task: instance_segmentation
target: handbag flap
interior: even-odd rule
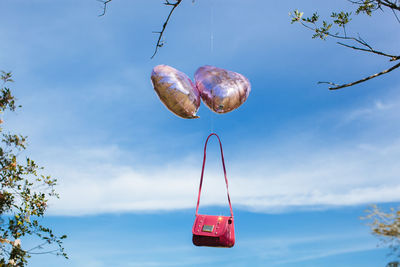
[[[197,215],[192,229],[192,233],[195,235],[209,236],[218,237],[224,234],[225,234],[226,231],[229,224],[233,224],[233,217],[222,216],[206,215],[199,215],[201,214]]]

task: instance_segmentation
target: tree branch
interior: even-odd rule
[[[44,245],[48,244],[50,242],[46,241],[28,250],[25,251],[28,253],[32,253],[32,251],[38,249],[42,249]]]
[[[312,17],[302,18],[303,13],[295,10],[293,15],[290,13],[292,17],[292,23],[298,22],[306,28],[315,32],[312,38],[319,38],[324,40],[329,37],[347,41],[352,41],[358,44],[352,45],[341,42],[336,43],[345,47],[378,55],[390,58],[390,61],[395,61],[400,60],[400,55],[394,55],[376,50],[370,45],[360,36],[356,37],[347,35],[345,30],[344,36],[337,33],[333,35],[330,31],[333,23],[344,28],[346,23],[351,20],[345,22],[344,18],[348,18],[348,13],[332,13],[331,18],[339,18],[331,23],[323,21],[322,26],[318,26],[316,22],[318,21],[319,17],[317,13],[314,13]],[[327,84],[331,85],[330,90],[335,90],[355,85],[388,73],[400,67],[400,63],[399,63],[386,70],[364,78],[357,81],[345,84],[338,84],[330,82],[318,82],[318,84]],[[374,0],[375,4],[372,8],[379,9],[381,4],[387,7],[391,4],[390,9],[394,12],[400,7],[397,2],[392,2],[385,0]],[[348,0],[351,2],[358,5],[365,4],[364,0],[360,1]],[[340,21],[339,19],[341,14],[342,16]],[[385,1],[385,5],[381,2]]]
[[[336,34],[332,34],[329,32],[325,32],[326,36],[344,40],[351,40],[356,42],[364,46],[370,48],[368,49],[373,50],[371,46],[359,36],[358,37],[358,38],[355,37],[343,36]],[[315,23],[311,23],[316,27],[313,28],[301,21],[298,21],[302,24],[301,25],[310,30],[315,31],[318,29],[317,25]]]
[[[54,254],[54,252],[58,252],[60,250],[56,249],[55,250],[40,252],[30,252],[28,253],[34,255],[47,254]]]
[[[357,50],[368,52],[384,56],[391,58],[390,61],[395,61],[400,59],[400,56],[396,56],[384,53],[384,52],[377,51],[371,48],[372,49],[366,49],[358,47],[352,46],[339,42],[337,42],[337,44],[350,48]]]
[[[343,88],[352,86],[369,80],[377,77],[388,73],[400,67],[400,63],[397,64],[388,69],[370,76],[357,81],[341,85],[330,82],[318,82],[318,84],[329,84],[333,86],[334,87],[329,87],[330,90],[334,90],[341,89]]]
[[[158,32],[152,32],[159,34],[158,38],[153,55],[151,57],[152,60],[157,53],[159,48],[160,48],[165,44],[162,40],[163,35],[165,31],[171,17],[176,8],[181,4],[182,0],[173,0],[176,2],[169,2],[172,0],[165,0],[164,5],[168,6],[172,6],[172,7],[162,27],[162,30]],[[104,16],[106,12],[108,4],[113,0],[96,0],[98,1],[102,3],[103,3],[103,12],[98,16]]]
[[[400,11],[400,4],[399,6],[396,2],[398,1],[394,2],[393,2],[386,0],[377,0],[379,4],[380,4],[387,7],[391,8],[392,10],[396,10]]]
[[[396,13],[394,9],[392,9],[392,11],[397,21],[400,23],[400,20]]]
[[[106,12],[107,7],[109,2],[113,1],[111,0],[97,0],[102,3],[103,3],[103,10],[102,14],[98,15],[100,16],[104,16]]]
[[[375,4],[376,2],[376,8],[375,6],[374,10],[381,9],[381,6],[383,6],[396,10],[400,11],[400,3],[399,5],[398,1],[380,0],[373,0],[368,2],[370,3],[368,4]],[[364,0],[356,0],[358,1],[352,0],[347,0],[350,2],[357,5],[362,5],[366,4],[366,1]]]
[[[163,5],[172,6],[172,9],[171,9],[169,14],[163,25],[162,30],[159,32],[154,32],[156,33],[160,34],[159,35],[155,49],[154,53],[151,58],[152,60],[158,51],[158,48],[162,47],[164,44],[162,40],[163,35],[165,30],[172,15],[175,9],[181,4],[182,0],[176,0],[176,2],[174,3],[169,2],[169,0],[165,0],[167,1]]]

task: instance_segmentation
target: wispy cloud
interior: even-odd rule
[[[376,248],[377,247],[372,244],[360,244],[360,245],[348,247],[346,248],[339,248],[335,249],[327,250],[320,249],[312,251],[307,251],[307,255],[300,256],[289,259],[277,261],[276,264],[294,263],[299,262],[307,261],[333,256],[344,254],[359,252],[367,251],[371,250],[375,250]]]
[[[294,145],[283,151],[277,146],[267,148],[275,152],[262,157],[263,147],[258,147],[258,151],[252,152],[260,156],[256,159],[249,158],[240,162],[228,161],[228,175],[230,179],[230,190],[234,204],[243,208],[263,212],[273,212],[302,207],[308,209],[386,202],[400,201],[400,181],[398,177],[400,170],[400,139],[392,137],[386,140],[372,139],[368,142],[361,142],[354,140],[345,144],[338,143],[330,146],[317,149],[310,143],[313,150],[305,150],[308,140],[296,140],[301,146]],[[167,160],[164,164],[154,163],[144,166],[127,164],[126,157],[133,157],[132,153],[114,145],[109,147],[73,148],[73,155],[63,149],[55,153],[63,156],[69,160],[48,161],[49,171],[59,178],[60,184],[58,189],[62,197],[52,204],[51,213],[75,215],[114,212],[169,210],[190,208],[195,205],[199,180],[201,156],[194,160],[193,156]],[[205,187],[202,205],[226,205],[226,200],[223,177],[219,166],[211,164],[206,173]],[[374,104],[372,109],[387,112],[398,112],[397,103],[386,104],[380,102]],[[372,129],[380,126],[399,128],[391,122],[370,119],[364,123]],[[275,153],[279,155],[290,154],[292,158],[272,156]],[[359,114],[361,109],[352,110],[347,114]],[[338,125],[347,118],[343,116],[336,121]],[[354,121],[361,116],[351,116]],[[242,155],[250,152],[241,150]],[[374,113],[376,111],[368,111],[364,114]]]
[[[372,103],[365,107],[361,107],[348,112],[344,117],[342,122],[349,123],[356,120],[363,119],[369,119],[378,117],[384,115],[382,114],[386,115],[393,112],[393,110],[398,110],[400,107],[400,102],[398,101],[398,97],[394,96],[397,98],[393,99],[386,99],[386,101],[378,100],[380,99],[372,101]],[[392,115],[396,115],[398,114],[394,114]]]
[[[366,238],[365,234],[349,233],[348,232],[337,235],[314,235],[292,236],[274,236],[242,239],[237,243],[236,252],[232,251],[224,251],[220,253],[212,253],[203,250],[202,253],[206,253],[207,257],[202,256],[196,248],[190,245],[186,246],[178,246],[172,245],[168,247],[164,246],[146,246],[136,249],[128,249],[121,253],[128,253],[135,256],[128,262],[123,263],[124,266],[196,266],[200,264],[206,264],[213,265],[226,263],[228,257],[230,261],[234,260],[234,266],[241,266],[251,258],[258,263],[268,264],[268,266],[281,266],[287,263],[308,262],[327,257],[368,251],[377,249],[375,242],[372,238]],[[180,255],[179,260],[174,257],[170,257],[171,253]],[[118,252],[110,252],[117,258]],[[117,259],[115,264],[120,265]],[[152,255],[158,256],[152,259]]]

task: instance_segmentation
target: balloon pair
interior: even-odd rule
[[[250,92],[251,88],[248,79],[241,74],[212,66],[203,66],[198,69],[195,74],[195,85],[186,74],[168,65],[159,65],[154,67],[151,76],[153,87],[160,99],[168,109],[178,116],[187,119],[200,118],[196,114],[199,108],[201,98],[208,108],[217,113],[227,113],[237,108],[245,102]]]

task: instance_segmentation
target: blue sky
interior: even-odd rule
[[[288,13],[297,7],[309,14],[317,9],[323,15],[349,7],[347,1],[226,1],[220,0],[186,1],[177,9],[165,34],[166,45],[151,59],[157,36],[151,32],[159,30],[168,11],[161,1],[112,1],[105,17],[98,17],[102,7],[97,1],[3,0],[0,4],[0,51],[0,69],[13,71],[16,82],[11,86],[23,107],[14,114],[5,114],[6,127],[29,136],[29,155],[46,168],[46,172],[58,178],[61,198],[51,203],[46,223],[69,237],[65,244],[71,260],[34,256],[31,266],[193,266],[201,265],[260,266],[381,266],[388,261],[385,250],[376,247],[377,241],[359,217],[371,202],[395,207],[400,200],[400,137],[400,81],[398,71],[355,87],[333,92],[316,82],[321,81],[348,82],[379,71],[389,66],[384,59],[355,52],[336,45],[334,41],[311,40],[311,33],[298,25],[291,25]],[[202,104],[198,113],[200,120],[184,120],[175,116],[164,107],[151,87],[150,70],[157,64],[168,64],[192,76],[199,66],[209,64],[239,72],[248,77],[253,88],[246,103],[232,113],[215,115]],[[232,201],[237,223],[237,245],[231,250],[199,249],[191,245],[191,235],[204,140],[213,129],[221,136],[225,152]],[[347,30],[357,33],[380,49],[395,53],[400,41],[394,17],[378,14],[372,18],[358,16]],[[209,212],[224,213],[226,204],[222,172],[215,141],[209,151],[202,202]]]

